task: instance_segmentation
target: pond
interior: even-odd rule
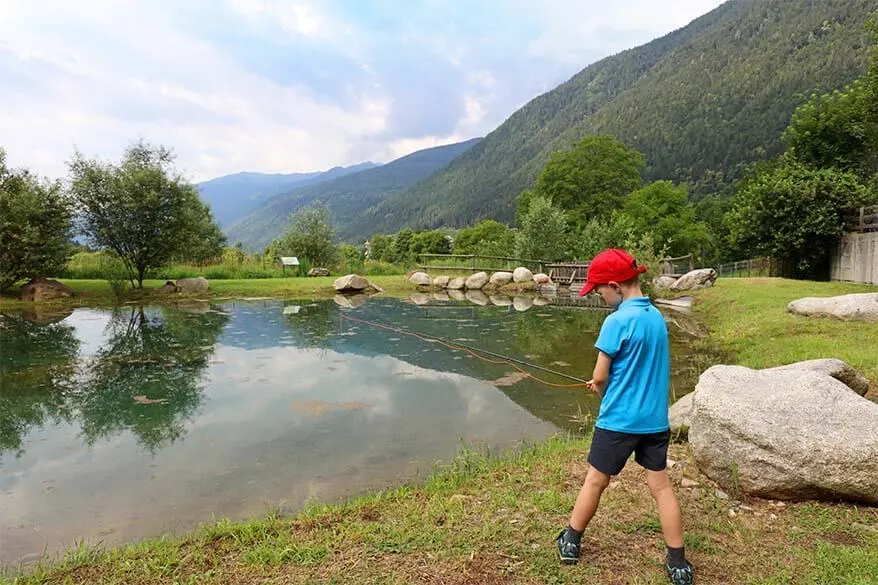
[[[595,308],[538,306],[528,299],[485,305],[415,296],[411,299],[373,298],[367,302],[335,301],[228,300],[169,306],[124,306],[113,309],[80,308],[60,313],[8,311],[0,316],[0,563],[30,562],[83,540],[111,545],[193,528],[218,517],[244,519],[272,509],[292,512],[310,500],[329,501],[423,477],[441,462],[449,462],[464,444],[487,450],[507,449],[557,433],[586,431],[599,399],[567,377],[523,366],[536,380],[495,356],[501,355],[587,380],[596,357],[593,343],[607,311]],[[690,391],[706,357],[699,349],[697,323],[671,313],[674,392]]]

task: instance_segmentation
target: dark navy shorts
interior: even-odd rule
[[[670,431],[647,434],[634,434],[618,432],[601,429],[596,427],[594,431],[588,461],[591,466],[604,473],[612,476],[617,475],[621,472],[630,456],[634,453],[636,462],[646,469],[652,471],[663,471],[666,467]]]

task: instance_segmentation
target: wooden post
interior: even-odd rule
[[[859,212],[859,231],[864,231],[865,229],[865,207],[861,205]]]

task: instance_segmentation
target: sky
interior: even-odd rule
[[[0,146],[6,150],[8,166],[25,167],[50,178],[62,178],[73,151],[105,160],[118,160],[127,145],[138,139],[170,147],[177,155],[177,169],[194,182],[241,171],[302,173],[365,161],[386,162],[420,149],[486,135],[520,107],[597,60],[671,32],[721,4],[721,0],[484,0],[149,0],[0,0]]]

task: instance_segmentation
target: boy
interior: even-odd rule
[[[579,293],[581,297],[594,290],[615,310],[604,320],[596,345],[599,353],[592,380],[587,383],[591,390],[603,395],[588,457],[589,469],[571,515],[569,526],[556,538],[561,562],[574,565],[579,559],[581,536],[597,509],[601,495],[613,476],[621,472],[631,454],[635,453],[635,461],[647,470],[647,484],[658,506],[659,517],[668,553],[666,567],[670,581],[675,585],[694,584],[692,566],[685,560],[681,512],[666,469],[669,438],[668,403],[670,372],[668,333],[663,317],[641,290],[637,277],[647,269],[638,265],[633,257],[623,250],[609,249],[597,255],[588,267],[586,283]]]

